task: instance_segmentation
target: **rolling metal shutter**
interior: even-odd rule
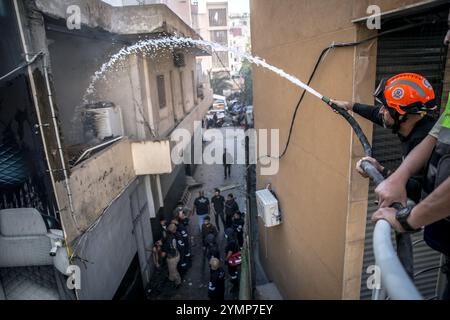
[[[442,42],[447,31],[447,21],[433,25],[427,25],[405,31],[384,36],[378,39],[377,66],[377,85],[381,79],[402,72],[413,72],[422,74],[429,80],[436,92],[436,100],[440,105],[442,88],[443,73],[447,51]],[[375,158],[389,168],[394,169],[401,164],[401,149],[399,139],[390,130],[374,125],[373,138],[373,153]],[[372,245],[373,225],[370,221],[372,213],[376,210],[374,188],[372,183],[369,189],[365,246],[361,287],[361,299],[371,299],[371,293],[366,284],[369,274],[366,273],[367,267],[375,264]],[[416,273],[424,269],[439,265],[440,254],[431,249],[422,241],[424,235],[420,234],[413,235],[413,241],[420,241],[414,248],[414,272]],[[415,280],[416,285],[425,299],[434,297],[438,270],[434,270],[417,276]]]

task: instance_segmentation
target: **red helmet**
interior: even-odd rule
[[[387,80],[383,79],[380,83],[374,94],[375,98],[385,106],[395,110],[401,115],[408,113],[417,113],[428,112],[436,108],[435,97],[434,91],[431,85],[426,78],[418,74],[412,73],[402,73],[392,77]]]

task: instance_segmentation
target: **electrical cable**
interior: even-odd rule
[[[323,49],[318,58],[307,82],[308,87],[309,86],[314,77],[316,72],[326,53],[330,50],[334,48],[339,48],[355,46],[368,42],[382,36],[392,33],[409,29],[415,27],[431,23],[435,23],[435,19],[430,21],[425,21],[396,28],[379,33],[378,34],[359,41],[353,42],[344,42],[334,43],[327,47]],[[300,105],[306,93],[304,89],[297,103],[292,117],[289,131],[287,140],[283,151],[280,156],[274,157],[267,155],[259,158],[265,157],[274,158],[279,160],[283,158],[285,155],[289,146],[295,121]]]
[[[4,80],[5,79],[11,75],[25,67],[26,67],[34,62],[39,56],[43,55],[43,52],[40,52],[35,55],[28,61],[26,61],[22,63],[15,68],[4,75],[0,77],[0,81]]]
[[[213,51],[220,63],[225,70],[225,72],[229,74],[230,78],[236,85],[239,89],[241,91],[243,91],[242,87],[236,81],[232,76],[231,73],[225,65],[219,56],[217,52],[217,51],[213,50],[215,51]],[[226,52],[225,50],[224,52]]]

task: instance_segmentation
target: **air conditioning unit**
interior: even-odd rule
[[[265,227],[272,227],[281,224],[281,217],[278,205],[278,201],[269,189],[257,190],[256,192],[257,208],[258,212],[258,216],[263,220]]]
[[[120,107],[116,106],[110,102],[99,102],[94,104],[88,105],[85,110],[85,122],[84,120],[85,132],[89,130],[93,131],[95,137],[102,141],[106,138],[118,137],[124,135],[123,122],[122,115]]]

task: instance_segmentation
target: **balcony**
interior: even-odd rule
[[[137,176],[144,175],[170,173],[172,168],[169,139],[154,141],[131,141],[127,138],[123,137],[87,159],[79,163],[72,168],[68,183],[71,194],[69,199],[63,181],[57,182],[56,189],[63,202],[62,206],[66,210],[61,210],[61,214],[69,241],[73,240],[87,229],[97,219],[116,197],[120,195]]]

